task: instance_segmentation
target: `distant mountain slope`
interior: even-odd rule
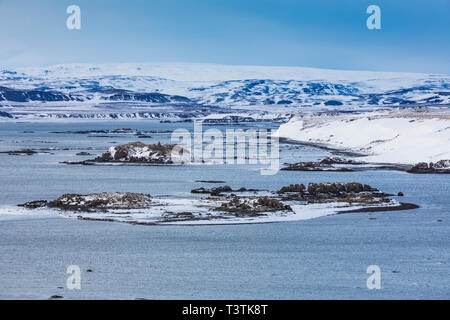
[[[88,65],[60,65],[43,68],[28,68],[0,70],[0,103],[13,102],[83,102],[88,101],[96,103],[105,102],[138,102],[154,104],[179,103],[193,103],[207,105],[228,106],[275,105],[306,106],[390,106],[424,104],[450,104],[450,77],[446,75],[434,75],[411,73],[395,73],[355,71],[326,70],[309,68],[287,67],[227,66],[222,65],[196,64],[143,63],[142,64]]]
[[[62,91],[52,90],[51,91],[45,88],[33,89],[14,89],[0,86],[0,101],[15,102],[53,102],[76,101],[80,102],[92,100],[97,95],[99,95],[99,100],[112,101],[126,101],[143,102],[163,104],[165,103],[190,102],[190,99],[182,96],[162,94],[157,92],[147,93],[135,92],[128,90],[109,88],[108,89],[102,88],[92,89],[84,91],[78,92],[63,93]]]

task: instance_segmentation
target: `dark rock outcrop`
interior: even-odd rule
[[[283,186],[278,192],[278,194],[281,194],[290,192],[294,192],[303,193],[306,189],[305,185],[303,184],[292,184],[288,186]]]
[[[303,201],[311,203],[328,202],[369,203],[388,202],[387,194],[380,192],[379,190],[368,185],[355,182],[344,183],[336,182],[327,182],[323,183],[309,183],[307,188],[304,189],[304,185],[292,185],[281,188],[278,192],[282,200],[292,200]]]
[[[113,193],[103,192],[105,193],[81,194],[65,194],[55,200],[49,202],[45,201],[40,202],[31,202],[21,205],[28,208],[32,208],[33,205],[46,206],[50,208],[55,208],[63,210],[92,212],[119,209],[141,209],[148,208],[152,203],[151,197],[149,194],[135,193],[131,193],[111,192]]]
[[[30,149],[22,149],[18,150],[14,150],[10,151],[0,152],[0,154],[17,155],[30,155],[38,153],[34,150]]]
[[[222,205],[215,210],[233,213],[237,216],[255,216],[260,215],[266,212],[283,211],[292,211],[291,207],[282,203],[278,199],[266,196],[250,199],[246,199],[238,197],[234,197],[230,200],[226,202],[222,203]]]
[[[48,201],[46,200],[37,200],[35,201],[27,202],[23,204],[19,204],[18,206],[27,208],[32,209],[40,208],[41,207],[45,207],[48,203]]]
[[[352,166],[360,165],[364,163],[349,159],[344,159],[337,157],[328,157],[320,161],[314,162],[301,162],[290,164],[286,167],[285,167],[280,170],[293,171],[332,171],[347,172],[356,170]],[[350,167],[345,167],[341,165],[347,165]],[[340,165],[342,166],[335,166]]]
[[[223,192],[224,193],[228,193],[235,192],[233,193],[248,192],[256,192],[261,190],[253,189],[248,189],[244,187],[242,187],[238,189],[233,189],[225,184],[225,186],[221,186],[209,189],[203,187],[191,190],[191,193],[198,194],[209,194],[212,196],[221,196]]]
[[[437,173],[440,174],[449,174],[450,172],[450,160],[441,160],[435,163],[431,162],[430,163],[422,162],[418,163],[406,172],[412,173],[419,174]]]
[[[312,195],[317,194],[331,194],[338,195],[338,194],[351,192],[358,193],[365,191],[370,192],[375,191],[379,191],[367,185],[363,185],[360,183],[355,182],[345,183],[333,182],[335,183],[310,183],[308,186],[308,193]]]
[[[209,194],[213,196],[217,196],[224,192],[231,192],[233,191],[232,188],[226,185],[225,186],[221,186],[210,189],[203,188],[203,187],[196,189],[191,190],[191,193],[198,194]]]

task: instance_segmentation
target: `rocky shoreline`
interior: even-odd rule
[[[428,163],[422,162],[415,165],[410,169],[407,171],[408,173],[423,174],[431,174],[429,173],[438,174],[450,174],[450,160],[441,160],[435,163],[432,162]]]
[[[416,174],[443,174],[450,173],[450,160],[441,160],[435,163],[428,163],[422,162],[414,165],[382,163],[372,163],[336,157],[328,157],[318,161],[290,163],[284,164],[287,165],[279,170],[285,171],[312,171],[316,172],[320,171],[331,172],[350,172],[374,170],[390,170],[399,171]]]
[[[286,171],[314,171],[345,172],[349,172],[356,171],[356,166],[364,164],[363,162],[359,162],[354,160],[347,160],[337,157],[329,157],[315,162],[311,161],[307,162],[300,162],[291,164],[287,164],[287,166],[280,169]],[[337,165],[342,165],[339,167],[335,166]]]
[[[53,131],[49,133],[56,134],[69,134],[90,135],[94,136],[96,135],[100,135],[121,134],[134,135],[139,137],[144,135],[150,137],[149,134],[169,134],[173,131],[167,130],[138,130],[130,128],[120,128],[116,129],[112,129],[108,130],[104,129],[80,130],[74,131]]]
[[[350,113],[340,112],[333,113],[301,114],[294,115],[288,122],[281,125],[277,133],[281,141],[312,146],[328,150],[332,153],[355,157],[366,162],[369,169],[388,169],[404,171],[412,173],[447,173],[449,169],[450,150],[448,146],[449,132],[449,108],[427,108],[403,108],[387,110],[379,110]],[[446,163],[446,168],[424,165],[424,162],[431,162],[436,163]],[[348,154],[355,151],[354,155]]]
[[[2,151],[1,150],[0,154],[15,155],[32,155],[38,153],[38,152],[32,149],[22,149],[18,150]]]

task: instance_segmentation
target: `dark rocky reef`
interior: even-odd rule
[[[297,184],[283,187],[277,192],[281,196],[281,200],[292,200],[303,201],[309,203],[340,202],[370,204],[386,203],[390,201],[388,197],[389,195],[379,191],[379,190],[368,185],[355,182],[344,183],[336,182],[327,182],[323,183],[309,183],[307,188],[302,184]]]
[[[75,155],[79,156],[91,156],[92,154],[88,152],[83,152],[85,151],[81,152],[80,152]]]
[[[277,198],[284,201],[300,201],[310,203],[338,202],[357,203],[365,203],[369,204],[389,202],[391,200],[387,197],[392,195],[381,192],[377,189],[369,185],[356,182],[343,183],[339,182],[327,182],[323,183],[309,183],[307,187],[303,184],[292,184],[288,186],[284,186],[275,193]],[[191,190],[191,193],[198,194],[208,194],[212,196],[220,197],[226,196],[234,199],[237,196],[233,193],[252,192],[256,193],[262,190],[244,188],[244,187],[234,190],[230,187],[226,185],[208,189],[203,187]],[[243,198],[250,198],[248,197],[240,197]]]
[[[47,200],[37,200],[35,201],[27,202],[23,204],[19,204],[18,206],[27,208],[32,209],[34,209],[47,206],[48,202]]]
[[[372,207],[363,208],[346,210],[337,212],[337,214],[356,213],[370,212],[389,211],[393,211],[410,210],[420,208],[418,205],[410,203],[399,203],[399,205],[397,206]],[[374,219],[376,218],[372,218],[370,219]]]
[[[311,195],[324,193],[331,194],[351,193],[351,192],[355,193],[366,192],[379,192],[379,189],[373,188],[369,185],[355,182],[345,183],[336,182],[330,183],[309,183],[307,189]]]
[[[222,186],[210,189],[202,188],[191,190],[191,193],[207,194],[224,199],[231,199],[224,203],[217,210],[235,213],[241,212],[244,215],[260,214],[262,212],[290,210],[282,204],[285,201],[298,201],[304,204],[313,203],[324,203],[341,202],[350,204],[379,206],[384,205],[383,207],[389,208],[391,194],[387,194],[369,185],[356,182],[343,183],[339,182],[326,182],[324,183],[309,183],[307,187],[303,184],[292,184],[288,186],[284,186],[277,191],[272,193],[274,196],[257,196],[257,190],[242,188],[235,190],[228,186]],[[234,193],[254,191],[255,195],[238,196]],[[404,209],[412,208],[407,206]],[[377,210],[382,211],[379,207]]]
[[[422,162],[418,163],[406,172],[412,173],[419,174],[449,174],[450,172],[450,160],[441,160],[435,163],[431,162],[430,163]]]
[[[278,192],[278,194],[282,194],[290,192],[297,192],[301,193],[305,191],[306,189],[304,184],[292,184],[288,186],[283,186]]]
[[[39,153],[34,150],[30,149],[22,149],[18,150],[6,151],[0,152],[0,154],[17,155],[32,155],[37,153]]]
[[[275,198],[266,196],[253,198],[242,198],[235,196],[230,200],[223,203],[220,207],[216,208],[217,211],[221,211],[225,212],[232,213],[236,216],[257,216],[263,214],[267,212],[282,211],[292,211],[291,207],[282,203],[281,201]]]
[[[320,161],[314,162],[300,162],[292,164],[288,164],[288,166],[280,169],[282,170],[291,171],[329,171],[348,172],[355,171],[355,168],[351,167],[337,166],[335,165],[344,165],[355,166],[364,164],[363,162],[359,162],[354,160],[344,159],[337,157],[328,157]]]
[[[237,192],[235,193],[242,192],[255,192],[260,190],[253,189],[249,189],[242,187],[238,189],[234,190],[230,187],[226,185],[225,186],[221,186],[209,189],[203,187],[191,190],[191,193],[198,194],[209,194],[212,196],[219,196],[223,194],[221,193],[226,193]]]
[[[100,134],[104,135],[111,134],[129,134],[140,135],[150,133],[158,133],[159,131],[152,130],[150,131],[135,130],[131,128],[120,128],[116,129],[113,129],[109,130],[103,129],[95,130],[97,129],[89,130],[65,131],[54,131],[50,133],[61,134]]]
[[[224,192],[231,192],[233,191],[232,188],[226,185],[224,186],[216,187],[211,189],[207,189],[203,187],[191,190],[191,193],[198,194],[202,194],[219,195]]]
[[[356,171],[379,170],[385,170],[408,171],[412,166],[404,164],[386,163],[370,163],[348,159],[344,159],[337,157],[328,157],[319,161],[301,162],[289,164],[285,167],[281,168],[281,170],[288,171],[314,171],[337,172],[352,172]]]
[[[225,183],[225,181],[219,180],[195,180],[195,182],[208,183],[212,184],[221,183]]]

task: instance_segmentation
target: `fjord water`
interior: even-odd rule
[[[148,121],[112,121],[0,123],[0,151],[24,149],[58,148],[49,152],[26,156],[0,155],[0,299],[25,298],[46,299],[55,294],[71,299],[127,298],[206,299],[263,299],[344,298],[357,299],[450,298],[450,203],[449,199],[450,181],[447,175],[415,175],[393,171],[374,171],[341,173],[280,171],[274,176],[260,175],[260,165],[117,166],[92,166],[66,165],[59,162],[83,160],[94,156],[75,156],[80,150],[99,155],[112,145],[138,140],[148,143],[170,142],[170,133],[150,133],[152,138],[138,139],[132,135],[59,134],[51,132],[65,131],[113,129],[126,127],[141,130],[171,130],[182,127],[192,130],[192,124],[171,124]],[[275,190],[287,184],[334,181],[365,183],[389,193],[403,192],[405,196],[397,200],[419,204],[421,208],[409,211],[343,214],[302,221],[264,224],[189,226],[140,226],[117,223],[83,221],[51,215],[14,214],[11,208],[18,203],[41,199],[53,199],[64,193],[83,193],[113,191],[141,192],[156,195],[188,196],[191,189],[206,185],[195,180],[222,180],[234,188],[245,187]],[[280,163],[319,159],[329,155],[328,151],[283,143],[280,147]],[[66,290],[66,267],[77,264],[82,269],[81,290]],[[368,265],[378,265],[381,269],[381,290],[369,290],[366,286]],[[241,125],[245,129],[251,126],[277,128],[276,123]]]

